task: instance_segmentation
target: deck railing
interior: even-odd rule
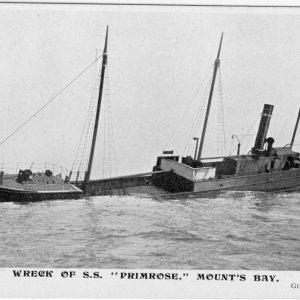
[[[49,162],[1,162],[0,165],[0,171],[3,171],[6,176],[11,174],[18,174],[20,169],[21,170],[30,169],[33,173],[37,173],[39,172],[43,173],[47,170],[50,170],[54,176],[59,176],[57,177],[65,178],[65,176],[69,176],[70,172],[69,170],[63,167],[53,163]]]

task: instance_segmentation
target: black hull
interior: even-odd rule
[[[29,191],[15,190],[7,188],[1,187],[0,188],[0,202],[28,202],[37,201],[54,200],[77,199],[81,198],[83,193],[79,190],[65,191],[51,191],[47,192]]]

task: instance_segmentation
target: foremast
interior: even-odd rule
[[[105,43],[103,52],[102,57],[102,65],[101,70],[100,83],[96,113],[94,127],[92,141],[91,147],[88,164],[87,170],[85,174],[83,185],[83,190],[87,189],[86,188],[87,183],[89,182],[92,168],[93,161],[96,142],[99,122],[101,105],[103,92],[104,80],[105,72],[107,64],[107,53],[108,31],[108,25],[106,31]]]
[[[197,161],[199,161],[201,160],[202,150],[203,148],[206,131],[208,121],[210,110],[212,100],[214,89],[215,82],[217,73],[220,63],[220,55],[223,37],[223,33],[222,33],[218,50],[217,57],[214,64],[214,69],[212,81],[210,89],[209,97],[206,111],[203,128],[201,137],[200,144],[197,157]]]

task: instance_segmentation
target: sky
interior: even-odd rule
[[[215,60],[222,31],[224,36],[221,54],[221,74],[227,154],[233,151],[236,142],[231,135],[251,134],[250,138],[242,140],[242,149],[248,152],[253,145],[260,113],[264,103],[273,104],[274,109],[268,136],[274,137],[276,146],[283,146],[290,142],[300,103],[300,8],[166,7],[51,5],[10,5],[0,4],[0,118],[1,122],[0,141],[4,140],[7,136],[64,87],[96,58],[96,49],[103,49],[106,26],[109,25],[108,51],[108,74],[117,171],[118,176],[151,171],[157,157],[164,150],[174,150],[176,154],[183,155],[187,144],[191,144],[192,136],[201,136],[201,131],[191,134],[191,127],[202,101],[201,86]],[[49,161],[70,169],[78,146],[96,76],[97,64],[95,64],[30,122],[0,146],[1,162],[40,162]],[[215,92],[202,156],[216,156],[216,125],[218,105],[218,91]],[[100,113],[101,120],[92,174],[93,178],[101,178],[103,165],[103,111]],[[300,143],[300,130],[294,144]]]

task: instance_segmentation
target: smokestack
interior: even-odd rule
[[[273,109],[274,105],[264,104],[263,112],[261,118],[259,127],[256,138],[254,147],[253,147],[252,151],[258,150],[262,150],[265,142],[266,141],[266,137],[270,122],[270,121],[272,114]]]

